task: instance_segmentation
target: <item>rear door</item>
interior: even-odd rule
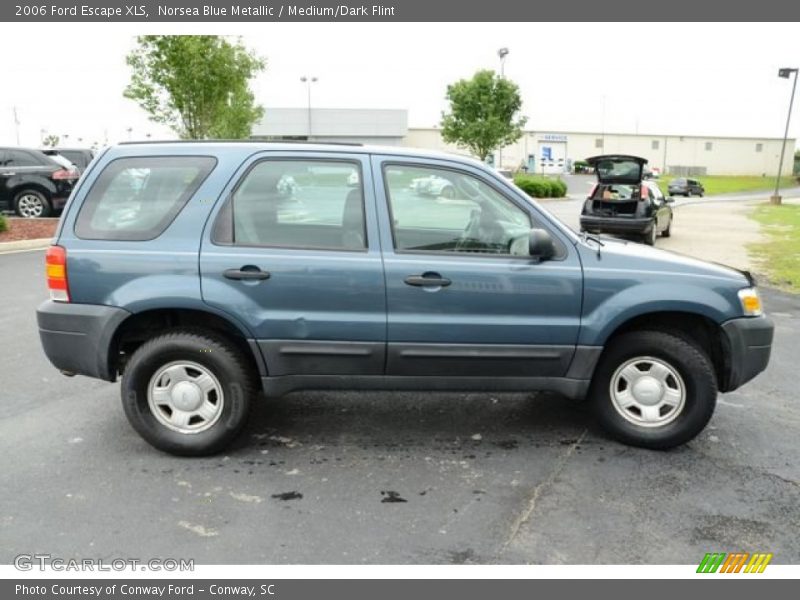
[[[248,327],[264,355],[270,376],[297,375],[383,375],[385,351],[386,321],[385,289],[375,213],[372,180],[366,155],[298,152],[264,152],[249,159],[235,176],[203,242],[200,260],[203,301],[233,316]]]
[[[373,156],[373,171],[383,184],[376,186],[386,278],[388,321],[387,374],[421,376],[563,376],[574,353],[579,329],[583,273],[574,246],[551,229],[559,254],[556,259],[538,263],[527,254],[530,228],[548,226],[531,204],[516,196],[511,188],[477,168],[454,163],[385,156]],[[436,188],[451,191],[437,195],[420,193],[414,182],[431,178],[447,182]]]
[[[591,157],[585,160],[594,170],[599,182],[611,184],[635,184],[641,182],[643,178],[645,165],[649,162],[645,158],[627,155],[602,155],[600,156]]]

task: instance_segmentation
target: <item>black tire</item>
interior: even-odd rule
[[[649,246],[654,246],[656,242],[657,234],[657,222],[654,220],[650,231],[643,235],[643,243]]]
[[[636,331],[624,334],[613,340],[602,356],[595,373],[590,391],[590,401],[599,424],[614,438],[629,445],[660,450],[673,448],[691,440],[703,430],[714,412],[717,394],[716,378],[711,362],[705,352],[687,339],[662,331]],[[611,382],[616,370],[628,361],[638,357],[652,357],[670,365],[679,374],[685,388],[685,399],[682,407],[671,421],[660,426],[648,427],[636,424],[623,417],[611,399]]]
[[[671,226],[673,221],[673,217],[671,215],[670,217],[666,228],[662,233],[662,237],[667,238],[671,237]]]
[[[20,192],[14,197],[13,207],[17,216],[25,218],[43,218],[51,216],[53,211],[51,202],[43,193],[37,190],[28,189]],[[37,215],[32,213],[37,210],[41,210]]]
[[[255,391],[255,375],[241,352],[223,337],[201,330],[175,329],[151,339],[137,349],[126,366],[121,385],[121,397],[126,416],[133,427],[147,442],[158,449],[175,455],[188,456],[202,456],[217,453],[227,446],[238,434],[246,423]],[[209,428],[199,432],[187,433],[172,430],[159,421],[148,403],[148,388],[154,375],[164,366],[176,361],[188,361],[204,367],[215,377],[221,388],[222,411]]]

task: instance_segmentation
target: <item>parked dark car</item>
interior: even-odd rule
[[[769,360],[774,325],[764,314],[752,276],[734,269],[617,240],[576,235],[495,170],[472,159],[423,151],[315,144],[182,142],[125,144],[104,151],[68,204],[45,260],[50,299],[37,309],[39,332],[46,356],[61,372],[113,381],[121,375],[121,403],[133,427],[153,446],[180,455],[208,454],[222,450],[242,430],[259,389],[271,397],[302,389],[553,391],[574,399],[588,398],[600,423],[620,441],[651,448],[670,448],[694,438],[711,418],[719,393],[734,390],[763,371]],[[436,177],[449,182],[455,198],[435,203],[409,189],[409,182]],[[298,185],[291,196],[282,182],[291,177]],[[349,180],[354,169],[360,174],[354,187]]]
[[[66,168],[38,150],[13,147],[0,148],[0,210],[12,210],[19,216],[29,218],[46,217],[63,208],[79,176],[77,171]]]
[[[646,159],[628,155],[605,155],[588,158],[587,161],[595,170],[598,180],[584,204],[580,220],[581,230],[592,233],[607,233],[635,237],[652,246],[659,234],[669,238],[673,219],[672,198],[664,196],[657,184],[653,181],[643,179],[645,171]]]
[[[78,168],[79,172],[83,173],[91,162],[94,157],[94,153],[91,149],[83,148],[45,148],[41,151],[48,156],[57,155],[63,156]]]
[[[698,180],[689,178],[677,178],[670,181],[668,187],[668,191],[670,195],[680,195],[688,197],[694,195],[703,196],[705,191],[703,185]]]

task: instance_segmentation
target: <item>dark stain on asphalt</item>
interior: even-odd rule
[[[384,496],[381,500],[381,503],[404,503],[408,501],[401,497],[398,492],[389,490],[385,491],[381,491],[381,495]]]
[[[303,494],[296,491],[292,491],[290,492],[286,492],[277,494],[273,494],[272,497],[273,498],[283,501],[302,499],[303,498]]]
[[[512,440],[502,440],[497,442],[493,442],[494,445],[502,449],[507,450],[512,450],[517,448],[518,444],[517,440],[510,439]]]

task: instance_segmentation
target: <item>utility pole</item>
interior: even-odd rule
[[[16,137],[16,142],[17,146],[21,145],[20,142],[20,135],[19,128],[20,122],[18,118],[18,115],[16,106],[13,106],[12,108],[15,127]]]
[[[778,74],[779,77],[788,79],[793,72],[794,74],[794,79],[787,117],[779,163],[774,195],[770,199],[770,203],[778,205],[782,203],[782,199],[779,193],[783,162],[784,162],[785,152],[788,135],[791,116],[794,100],[798,75],[798,68],[780,68]]]

